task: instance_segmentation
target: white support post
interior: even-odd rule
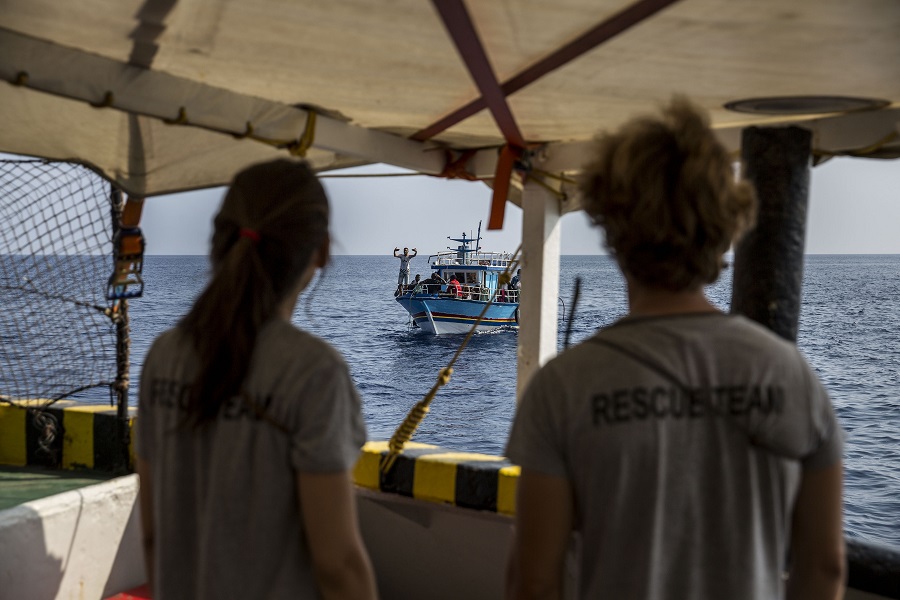
[[[544,364],[557,354],[557,331],[560,260],[560,202],[552,193],[532,182],[525,184],[522,204],[523,208],[522,265],[518,351],[517,404],[532,375]]]

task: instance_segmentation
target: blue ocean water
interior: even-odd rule
[[[842,426],[847,433],[845,523],[849,536],[900,546],[900,315],[900,256],[807,255],[798,344],[831,394]],[[455,351],[461,337],[433,337],[410,327],[407,315],[394,299],[397,260],[388,256],[338,256],[298,303],[294,322],[331,342],[345,355],[361,395],[370,439],[387,439],[415,402],[422,398]],[[475,336],[456,364],[451,384],[441,389],[414,440],[456,449],[502,454],[515,406],[516,332],[506,331]],[[147,256],[145,263],[145,297],[131,302],[132,354],[132,403],[136,403],[140,367],[151,340],[184,314],[206,281],[209,266],[204,256]],[[569,314],[575,276],[583,278],[571,339],[574,344],[625,314],[624,284],[612,260],[599,256],[565,256],[561,264],[561,313]],[[707,291],[714,303],[727,311],[730,301],[730,271]],[[428,273],[424,261],[413,262],[413,272]],[[565,326],[560,322],[560,348]]]

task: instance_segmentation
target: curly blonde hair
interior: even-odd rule
[[[605,232],[605,245],[615,255],[623,272],[645,285],[676,291],[691,289],[716,281],[723,265],[722,255],[755,222],[756,202],[754,190],[747,182],[736,182],[728,153],[715,137],[703,112],[684,97],[674,97],[659,117],[649,116],[632,119],[617,132],[598,136],[593,160],[585,168],[580,185],[586,211]]]

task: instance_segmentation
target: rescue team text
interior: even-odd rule
[[[191,387],[180,382],[155,377],[150,384],[149,406],[153,407],[157,406],[170,409],[186,410],[188,404]],[[272,402],[272,397],[252,399],[256,406],[255,408],[251,402],[244,401],[240,396],[233,396],[223,403],[218,414],[218,418],[225,420],[249,419],[260,420],[262,415]]]
[[[635,420],[673,418],[695,418],[748,415],[756,411],[759,415],[780,414],[783,410],[785,393],[781,387],[767,386],[739,385],[689,389],[657,387],[639,387],[615,390],[608,393],[594,395],[592,399],[592,417],[594,426],[619,424]]]

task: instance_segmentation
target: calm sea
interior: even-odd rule
[[[900,286],[900,256],[815,256],[806,257],[803,303],[798,344],[832,395],[841,424],[847,433],[846,470],[846,528],[849,536],[900,546]],[[405,311],[394,301],[397,261],[390,256],[338,256],[300,301],[295,316],[296,323],[333,343],[346,356],[361,395],[370,438],[387,439],[412,405],[430,389],[440,368],[450,360],[461,338],[454,336],[437,338],[411,328]],[[414,440],[456,449],[501,454],[514,411],[516,368],[516,332],[506,331],[475,336],[457,363],[451,383],[440,391]],[[146,295],[132,303],[133,390],[137,390],[140,366],[151,340],[161,331],[173,325],[188,308],[207,278],[207,258],[148,256],[145,265]],[[567,256],[562,258],[560,314],[569,314],[575,276],[583,278],[571,340],[574,344],[626,313],[623,282],[610,258],[595,256]],[[727,311],[730,300],[730,274],[727,270],[722,279],[708,290],[712,300]],[[413,272],[428,273],[424,260],[412,261]],[[560,321],[560,348],[565,327]]]

